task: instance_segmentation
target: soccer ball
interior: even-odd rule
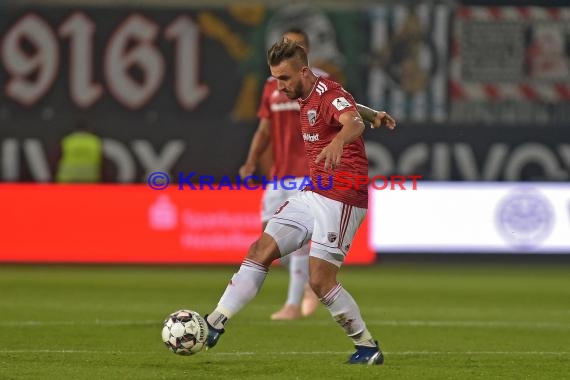
[[[168,349],[176,354],[183,355],[191,355],[200,352],[204,347],[208,334],[208,327],[205,319],[196,312],[191,310],[182,309],[170,314],[164,321],[162,331],[162,340]]]

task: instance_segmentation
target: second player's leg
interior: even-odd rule
[[[298,250],[286,256],[288,262],[287,267],[289,274],[289,281],[286,301],[282,308],[271,315],[271,320],[292,320],[297,319],[303,316],[301,303],[305,292],[305,285],[307,284],[309,275],[308,271],[309,249],[309,245],[305,245]],[[283,257],[281,261],[283,263]]]

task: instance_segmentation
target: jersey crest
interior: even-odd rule
[[[317,118],[317,114],[316,110],[312,109],[307,111],[307,114],[309,125],[313,126],[315,123]]]

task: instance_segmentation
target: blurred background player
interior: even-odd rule
[[[368,188],[364,186],[343,190],[336,188],[334,177],[332,187],[327,190],[318,188],[298,192],[281,205],[269,221],[265,230],[257,241],[253,243],[239,270],[232,278],[214,311],[206,317],[209,328],[207,343],[208,348],[215,346],[229,319],[237,313],[256,296],[262,285],[273,261],[292,252],[311,241],[309,270],[311,286],[332,316],[354,343],[356,350],[349,359],[348,364],[383,364],[383,356],[379,346],[368,330],[356,302],[337,280],[337,274],[351,245],[352,240],[366,213],[368,205]],[[272,75],[277,81],[277,89],[285,94],[291,100],[299,99],[301,132],[319,137],[305,142],[305,155],[310,167],[310,176],[313,183],[318,183],[318,178],[327,178],[336,171],[368,176],[368,162],[362,137],[364,123],[358,112],[353,97],[336,82],[316,76],[308,66],[308,60],[304,48],[294,42],[284,38],[268,51],[268,60]],[[390,129],[395,128],[395,122],[386,112],[381,112],[381,117]]]
[[[264,153],[268,148],[272,148],[272,161],[270,177],[282,178],[286,176],[294,176],[297,184],[301,183],[302,178],[309,175],[309,169],[305,156],[303,140],[299,122],[299,105],[297,100],[292,100],[277,89],[277,81],[270,76],[264,87],[258,113],[259,120],[258,128],[253,136],[246,162],[240,167],[240,174],[242,178],[254,173],[258,167]],[[290,276],[286,302],[281,309],[271,315],[272,320],[291,320],[312,314],[318,306],[318,299],[308,284],[308,273],[309,245],[305,245],[281,261],[288,266]],[[280,186],[276,188],[268,186],[264,193],[262,201],[262,231],[277,208],[285,202],[292,193],[299,190],[287,190]],[[304,47],[308,55],[310,46],[308,36],[303,30],[296,28],[290,28],[283,33],[282,37],[295,42]],[[363,113],[369,113],[363,117],[372,122],[376,127],[380,126],[380,118],[375,119],[378,113],[359,105],[359,109]],[[327,73],[317,68],[311,67],[316,76],[328,77]]]
[[[345,83],[345,77],[343,69],[347,60],[339,48],[337,41],[337,32],[333,23],[329,15],[320,7],[310,2],[293,2],[293,4],[288,4],[276,10],[267,23],[265,41],[266,51],[277,41],[282,38],[283,33],[288,30],[297,29],[302,30],[307,37],[311,44],[310,52],[308,52],[310,62],[312,67],[317,67],[327,72],[330,78],[344,85]]]
[[[76,125],[76,130],[67,135],[62,139],[60,157],[58,161],[56,175],[56,182],[63,183],[97,183],[102,181],[103,173],[103,146],[102,139],[93,132],[87,122],[81,121]]]

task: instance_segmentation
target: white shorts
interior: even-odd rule
[[[367,209],[353,206],[328,198],[311,191],[301,191],[288,199],[277,210],[268,223],[265,232],[274,238],[279,248],[282,257],[298,249],[310,240],[312,241],[310,256],[317,257],[332,263],[337,266],[341,265],[351,245],[357,230],[366,215]]]
[[[299,192],[299,187],[303,180],[303,177],[299,177],[291,180],[280,180],[276,189],[270,184],[268,184],[262,198],[261,219],[263,223],[268,222],[278,208],[290,197]],[[289,191],[287,188],[293,189]]]

